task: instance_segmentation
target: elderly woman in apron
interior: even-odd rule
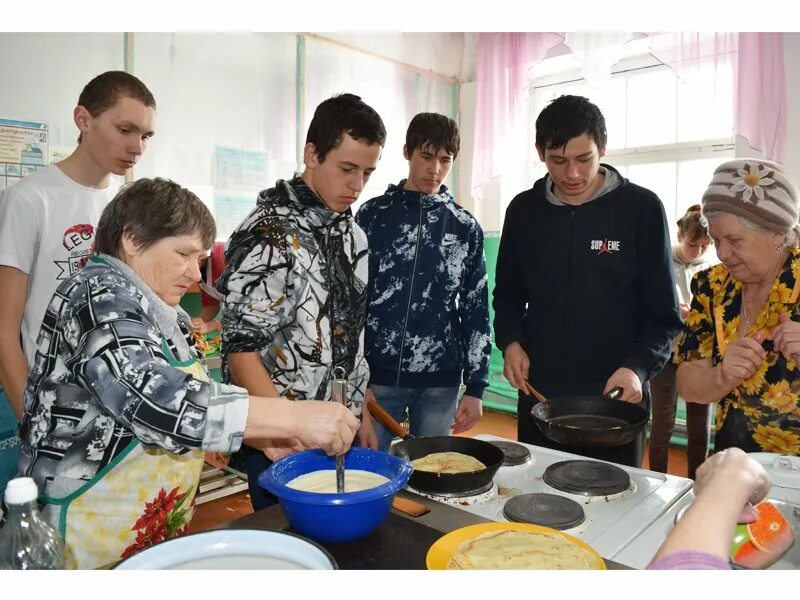
[[[347,451],[358,428],[358,420],[342,405],[323,402],[294,403],[285,399],[251,397],[244,389],[211,381],[190,333],[190,317],[177,305],[188,287],[200,279],[198,261],[213,244],[216,232],[211,213],[194,194],[171,181],[142,179],[123,189],[102,213],[96,234],[96,253],[84,269],[66,279],[58,288],[47,309],[25,395],[25,412],[21,429],[19,472],[37,480],[44,513],[66,541],[68,567],[95,568],[128,556],[152,544],[186,532],[192,514],[205,452],[234,452],[245,439],[252,445],[278,443],[294,450],[317,446],[332,454]]]

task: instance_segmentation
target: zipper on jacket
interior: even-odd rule
[[[331,364],[326,374],[327,379],[325,385],[325,389],[327,390],[336,366],[336,358],[334,354],[335,343],[334,339],[335,319],[335,294],[333,288],[333,277],[331,271],[330,235],[332,229],[336,223],[336,217],[334,220],[326,226],[324,235],[325,245],[324,253],[325,257],[325,274],[328,286],[328,294],[330,311],[329,318],[329,324],[331,355]],[[349,379],[350,373],[346,373],[345,379]],[[319,398],[319,400],[326,400],[326,398]]]
[[[400,375],[401,374],[404,343],[412,301],[414,281],[416,273],[416,266],[418,258],[421,235],[423,215],[423,205],[422,198],[420,198],[419,220],[417,240],[415,251],[413,267],[408,298],[407,308],[399,352],[398,368],[395,387],[399,387]]]

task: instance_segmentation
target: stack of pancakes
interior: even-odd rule
[[[452,569],[592,569],[598,568],[597,558],[589,552],[561,535],[518,530],[499,530],[485,533],[458,545],[453,553],[447,568]]]

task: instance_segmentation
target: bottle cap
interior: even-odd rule
[[[21,504],[34,501],[38,498],[38,490],[35,481],[29,477],[21,477],[10,480],[5,490],[4,498],[7,505],[17,504]]]

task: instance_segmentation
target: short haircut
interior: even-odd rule
[[[142,81],[129,73],[122,71],[108,71],[93,78],[83,89],[78,100],[78,105],[83,107],[95,118],[115,105],[121,97],[130,97],[140,102],[146,106],[156,109],[156,102],[154,96]],[[78,139],[79,144],[82,138],[82,133]]]
[[[386,132],[382,119],[375,110],[362,101],[360,97],[349,93],[344,93],[333,96],[318,105],[315,111],[307,133],[306,143],[314,144],[317,158],[322,163],[330,151],[338,147],[346,133],[356,140],[371,144],[377,144],[384,147],[386,139]]]
[[[599,108],[585,97],[570,95],[562,95],[552,101],[538,116],[535,124],[536,134],[536,145],[542,149],[563,148],[571,139],[588,133],[594,140],[599,150],[605,149],[607,142],[607,135],[605,119]]]
[[[210,248],[215,241],[216,229],[213,217],[208,209],[196,195],[173,181],[161,178],[150,179],[143,178],[123,187],[103,211],[95,235],[95,252],[121,258],[122,236],[129,233],[136,243],[146,248],[167,237],[186,235],[199,235],[205,248]]]
[[[689,207],[684,215],[677,222],[679,236],[687,239],[692,242],[702,239],[704,237],[710,238],[706,224],[701,216],[701,205],[697,204]]]
[[[454,158],[458,155],[460,148],[460,138],[458,126],[454,120],[444,115],[436,113],[419,113],[413,117],[408,127],[406,135],[406,147],[409,157],[413,154],[414,150],[423,150],[431,146],[436,153],[443,149]]]

